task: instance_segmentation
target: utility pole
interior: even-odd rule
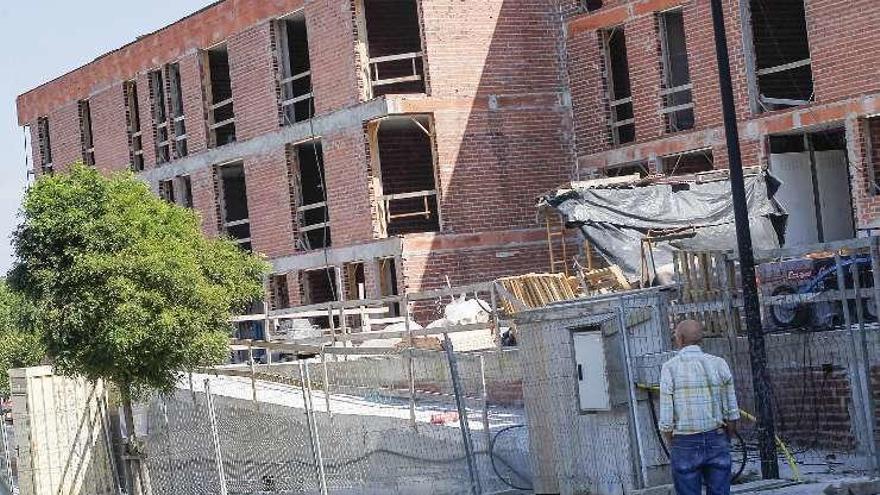
[[[757,428],[762,478],[767,479],[779,478],[779,474],[772,411],[771,396],[766,367],[766,354],[754,266],[754,256],[750,234],[749,215],[745,190],[740,147],[723,11],[722,0],[711,0],[711,4],[721,97],[729,162],[729,170],[740,266],[745,317],[748,337],[757,419]]]

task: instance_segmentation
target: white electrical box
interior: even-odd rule
[[[576,331],[572,332],[578,391],[579,405],[581,412],[600,411],[607,411],[613,408],[609,388],[609,379],[605,351],[605,344],[602,332],[598,331]]]

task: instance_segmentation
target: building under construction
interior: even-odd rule
[[[271,259],[274,269],[268,288],[272,308],[395,295],[568,266],[568,258],[559,258],[563,236],[551,236],[535,209],[536,197],[572,180],[637,174],[645,178],[693,175],[727,167],[709,0],[222,0],[18,97],[19,123],[30,130],[34,174],[53,173],[78,160],[105,170],[134,170],[164,198],[199,211],[206,234],[224,234]],[[784,183],[776,197],[789,213],[786,245],[848,239],[875,227],[880,216],[880,195],[874,163],[880,152],[880,54],[870,48],[880,6],[869,0],[737,0],[724,2],[745,165],[766,167]]]

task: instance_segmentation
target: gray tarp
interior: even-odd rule
[[[702,250],[736,250],[736,238],[730,186],[729,181],[714,181],[705,183],[659,184],[626,188],[589,188],[566,191],[542,200],[561,213],[567,225],[580,228],[583,234],[610,263],[619,265],[628,278],[637,279],[641,274],[641,240],[649,230],[660,231],[680,228],[695,227],[696,236],[656,244],[654,251],[655,265],[659,267],[672,263],[672,249]],[[785,212],[772,197],[770,190],[775,191],[776,180],[766,174],[746,178],[745,184],[750,215],[752,241],[756,249],[770,249],[779,247],[780,236],[774,226],[774,219],[785,219]]]

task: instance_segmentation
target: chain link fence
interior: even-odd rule
[[[219,369],[210,374],[192,375],[174,395],[153,398],[147,409],[146,461],[154,494],[287,494],[310,493],[339,494],[441,494],[496,493],[529,486],[528,440],[522,401],[520,363],[516,351],[496,351],[470,354],[436,351],[412,350],[381,356],[323,356],[291,363],[263,366],[251,373],[245,368]]]

